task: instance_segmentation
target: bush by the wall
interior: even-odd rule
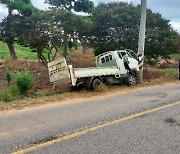
[[[23,72],[21,72],[17,73],[16,78],[16,83],[19,89],[21,94],[26,94],[28,91],[32,86],[34,80],[34,76],[29,72],[25,71]]]

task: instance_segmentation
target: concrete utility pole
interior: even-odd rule
[[[139,35],[138,50],[138,56],[141,57],[142,60],[141,60],[139,64],[140,72],[140,82],[142,82],[143,78],[143,69],[144,57],[144,53],[145,39],[146,23],[146,16],[147,4],[147,0],[141,0],[141,19],[140,26]]]

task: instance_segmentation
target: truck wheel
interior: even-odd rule
[[[134,75],[130,74],[129,75],[127,79],[127,84],[130,86],[136,85],[137,83],[137,79]]]
[[[102,84],[102,81],[100,79],[96,78],[92,81],[91,86],[92,91],[93,90],[97,90],[98,86]]]

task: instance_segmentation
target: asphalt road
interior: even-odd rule
[[[115,153],[130,154],[137,154],[142,153],[147,154],[151,153],[156,154],[180,154],[180,83],[177,83],[140,89],[132,92],[90,101],[62,104],[57,104],[45,107],[39,107],[28,109],[0,113],[0,153],[8,153],[15,152],[40,153],[44,154],[55,153],[66,154],[76,153],[95,154],[104,153],[111,154]]]

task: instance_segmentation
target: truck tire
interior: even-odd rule
[[[102,81],[100,79],[96,78],[92,81],[91,85],[90,89],[91,87],[91,90],[97,90],[98,86],[102,84]]]
[[[127,78],[127,83],[129,86],[133,86],[137,84],[137,80],[136,76],[132,75],[134,74],[129,74],[129,76]]]

